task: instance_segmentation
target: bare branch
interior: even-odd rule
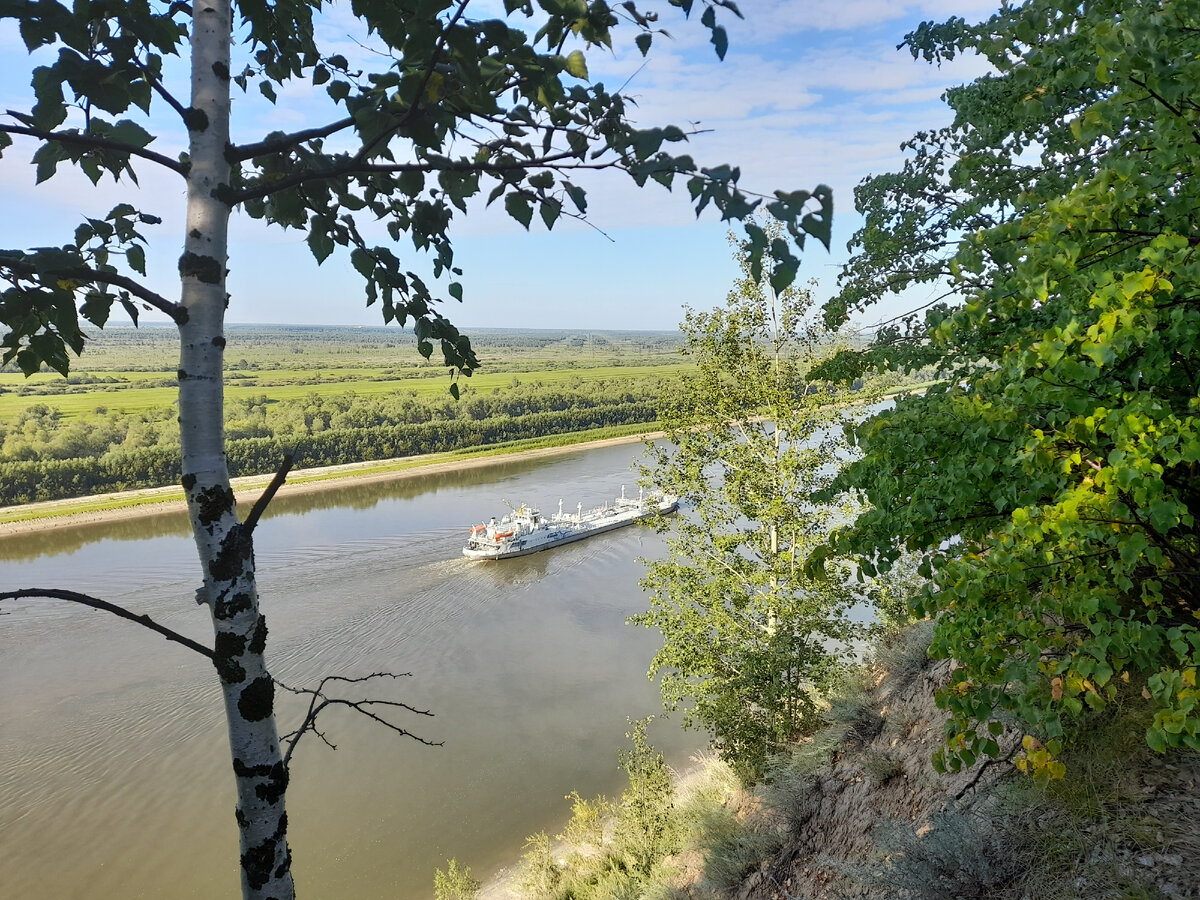
[[[300,738],[307,732],[311,731],[333,750],[337,747],[316,726],[318,715],[329,706],[345,706],[397,733],[427,746],[443,746],[443,742],[429,741],[392,722],[372,710],[379,708],[399,709],[420,716],[433,717],[433,713],[399,701],[369,698],[358,700],[327,696],[325,692],[326,686],[334,682],[346,684],[361,684],[383,678],[397,679],[411,677],[411,673],[376,672],[360,677],[328,676],[323,678],[315,689],[291,687],[275,678],[276,686],[291,693],[309,697],[309,707],[300,725],[296,730],[281,737],[281,742],[286,742],[287,748],[283,758],[283,765],[287,767]]]
[[[294,462],[294,454],[285,454],[281,466],[270,483],[255,503],[243,524],[245,534],[252,532],[261,516],[281,486],[285,483],[287,475]]]
[[[213,650],[153,621],[148,615],[138,615],[114,604],[74,591],[58,589],[30,588],[12,591],[0,592],[0,602],[11,599],[26,599],[31,598],[64,600],[111,613],[117,616],[141,625],[164,636],[168,640],[178,643],[210,659],[215,658]]]
[[[75,132],[56,132],[19,125],[0,124],[0,133],[7,133],[33,137],[46,142],[86,147],[91,149],[106,150],[128,154],[148,160],[186,177],[189,167],[186,163],[146,149],[99,137]],[[10,109],[8,115],[16,115]]]
[[[982,777],[989,767],[1007,762],[1010,762],[1020,748],[1020,744],[1017,744],[1003,757],[987,760],[981,765],[974,776],[954,797],[954,801],[960,801],[965,796],[967,792],[976,788]]]

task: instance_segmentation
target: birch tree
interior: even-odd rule
[[[827,333],[806,317],[812,297],[770,266],[755,272],[749,241],[736,242],[743,272],[724,305],[710,312],[689,310],[681,326],[685,337],[684,353],[696,370],[664,397],[658,416],[667,439],[650,445],[651,464],[642,471],[647,482],[682,499],[684,509],[671,528],[668,559],[651,563],[642,585],[651,592],[651,607],[630,622],[660,630],[664,644],[652,661],[650,676],[660,675],[664,704],[669,710],[686,703],[685,723],[710,729],[716,749],[744,778],[753,779],[783,743],[817,724],[818,693],[836,671],[858,630],[846,615],[854,598],[836,578],[815,579],[804,572],[810,552],[822,546],[838,516],[836,505],[811,503],[808,493],[826,485],[836,469],[838,404],[827,383],[810,380],[807,369],[830,350]],[[759,232],[750,225],[751,238],[775,239],[774,230]]]
[[[450,234],[453,216],[483,194],[528,229],[536,212],[546,227],[588,210],[579,172],[612,169],[640,185],[684,183],[698,213],[711,205],[725,219],[742,219],[761,203],[740,191],[736,167],[705,168],[667,149],[689,138],[680,126],[637,128],[628,120],[626,97],[588,80],[587,57],[627,38],[645,55],[663,35],[659,14],[696,14],[720,57],[728,44],[719,16],[740,15],[731,0],[667,0],[661,3],[503,0],[504,18],[476,18],[470,0],[355,0],[350,9],[378,68],[372,72],[317,44],[320,0],[207,0],[203,3],[115,0],[66,5],[53,0],[0,0],[0,19],[14,19],[32,58],[33,105],[0,114],[0,154],[31,146],[39,183],[71,165],[97,184],[107,179],[128,185],[150,166],[179,178],[186,189],[186,219],[177,298],[158,293],[146,284],[145,248],[162,216],[128,201],[83,220],[62,246],[0,250],[2,357],[32,374],[44,365],[65,374],[85,343],[84,323],[103,327],[116,303],[135,320],[145,307],[163,312],[178,326],[182,478],[204,580],[195,600],[210,610],[216,636],[210,652],[224,693],[237,794],[244,897],[293,897],[284,800],[289,776],[274,717],[275,684],[265,662],[267,630],[255,584],[253,535],[262,503],[241,521],[230,485],[223,433],[222,366],[226,343],[228,225],[235,209],[267,224],[302,231],[317,263],[342,253],[363,280],[366,303],[379,305],[384,321],[413,326],[422,356],[438,350],[452,376],[469,376],[479,363],[468,338],[437,310],[440,297],[463,297]],[[321,87],[328,116],[291,133],[230,135],[231,90],[257,92],[273,102],[288,85]],[[764,197],[771,212],[786,223],[792,242],[755,243],[757,264],[774,256],[792,270],[807,234],[828,245],[831,201],[827,187]],[[413,270],[401,257],[402,240],[427,262]],[[44,588],[5,595],[75,597]],[[151,148],[155,143],[187,147],[177,157]],[[374,222],[386,229],[391,242],[373,243]]]

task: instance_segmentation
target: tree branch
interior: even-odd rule
[[[601,170],[620,165],[617,161],[601,163],[577,163],[573,165],[560,165],[562,161],[576,157],[568,150],[537,159],[504,163],[486,163],[446,160],[436,162],[381,164],[362,163],[354,159],[347,163],[324,170],[301,171],[291,176],[240,191],[229,191],[224,197],[231,206],[251,200],[258,199],[310,182],[374,174],[396,174],[415,171],[426,172],[456,171],[498,174],[517,169],[548,168],[559,170]]]
[[[85,269],[81,271],[86,279],[121,288],[167,315],[179,325],[186,321],[186,309],[178,303],[169,300],[143,286],[139,282],[119,274]]]
[[[58,269],[54,274],[64,279],[87,284],[96,283],[109,285],[120,288],[167,315],[178,324],[186,322],[187,311],[183,306],[167,299],[134,280],[119,273],[93,269],[81,265],[75,268]],[[18,276],[32,279],[37,274],[32,266],[22,267],[16,259],[7,259],[0,267],[8,269]]]
[[[292,133],[277,138],[239,146],[231,146],[226,152],[226,159],[232,163],[243,161],[258,156],[289,151],[310,140],[327,137],[337,132],[353,126],[355,121],[351,116],[326,125]]]
[[[247,535],[252,532],[261,516],[281,486],[285,483],[287,475],[294,462],[294,454],[285,454],[281,466],[270,483],[255,503],[243,524],[244,531]]]
[[[81,146],[93,149],[113,151],[139,157],[158,164],[186,178],[190,166],[180,161],[146,149],[103,138],[75,132],[56,132],[19,125],[0,124],[0,133],[5,133],[29,136],[47,142]],[[8,115],[16,115],[9,109]]]
[[[990,766],[996,765],[1011,761],[1013,757],[1020,748],[1020,744],[1016,744],[1005,757],[987,760],[981,765],[974,776],[954,797],[954,801],[960,801],[968,791],[973,789],[977,786],[983,775]]]
[[[80,604],[95,609],[109,612],[119,617],[139,624],[162,635],[168,640],[178,643],[210,659],[215,658],[213,650],[153,621],[148,615],[138,615],[114,604],[74,591],[58,589],[31,588],[12,591],[0,592],[0,602],[10,599],[36,598],[45,599],[57,599]]]
[[[274,678],[275,685],[293,694],[310,696],[309,706],[300,726],[294,731],[282,737],[280,741],[288,743],[283,758],[283,766],[287,767],[300,738],[307,732],[311,731],[323,740],[332,750],[337,748],[316,727],[316,721],[322,710],[335,705],[346,706],[401,735],[409,737],[427,746],[443,746],[443,742],[433,742],[420,737],[376,714],[371,710],[377,706],[403,710],[419,716],[432,717],[433,713],[399,701],[375,699],[351,700],[338,697],[329,697],[324,692],[328,683],[335,682],[350,684],[360,684],[383,678],[397,679],[411,677],[411,673],[398,673],[378,672],[359,677],[325,676],[315,689],[291,687]]]

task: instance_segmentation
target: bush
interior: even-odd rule
[[[475,900],[481,887],[480,882],[472,878],[470,867],[459,869],[456,859],[452,858],[447,863],[447,869],[444,873],[440,868],[435,871],[434,880],[434,894],[435,900]]]

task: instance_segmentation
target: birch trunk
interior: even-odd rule
[[[225,278],[230,207],[217,196],[230,177],[225,151],[229,138],[230,87],[229,74],[232,17],[231,0],[208,0],[194,5],[192,36],[192,106],[188,113],[191,167],[188,182],[185,249],[179,263],[185,319],[180,326],[181,358],[178,372],[183,484],[205,581],[196,599],[210,609],[215,629],[215,662],[223,694],[236,784],[242,889],[246,900],[293,899],[284,799],[288,775],[282,761],[273,708],[274,685],[263,658],[267,629],[257,601],[251,532],[239,523],[226,462],[223,426],[223,321],[226,302]]]

